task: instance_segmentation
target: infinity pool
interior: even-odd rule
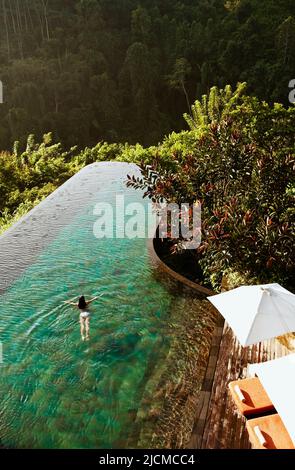
[[[98,217],[94,213],[95,203],[106,201],[114,205],[116,195],[123,194],[126,202],[143,202],[141,191],[125,188],[126,173],[136,173],[139,169],[127,164],[102,164],[89,165],[0,238],[0,337],[3,347],[3,362],[0,366],[0,442],[2,446],[12,448],[79,448],[172,447],[187,439],[193,422],[193,409],[187,407],[187,400],[196,403],[205,371],[215,317],[192,292],[160,274],[151,261],[146,239],[96,239],[93,234],[93,226]],[[90,334],[89,341],[81,341],[78,310],[62,302],[82,294],[88,297],[103,294],[91,307]]]

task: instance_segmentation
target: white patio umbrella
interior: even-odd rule
[[[242,346],[248,346],[255,343],[291,332],[295,332],[295,295],[278,284],[267,284],[263,285],[244,286],[216,295],[208,297],[210,301],[219,311],[231,327]]]

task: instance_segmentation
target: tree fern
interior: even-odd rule
[[[246,88],[246,83],[238,83],[236,90],[233,93],[231,86],[227,85],[224,89],[219,89],[215,86],[210,89],[209,95],[203,95],[201,101],[197,100],[191,107],[192,111],[191,116],[187,114],[184,114],[184,118],[191,130],[196,131],[200,130],[213,122],[219,122],[225,118],[239,103],[240,98],[243,94]]]
[[[208,111],[207,109],[209,121],[213,121],[219,118],[218,114],[219,110],[220,104],[218,89],[216,86],[215,86],[211,88],[208,101]]]

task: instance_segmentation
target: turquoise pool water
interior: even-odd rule
[[[72,218],[71,222],[60,226],[48,244],[36,255],[35,259],[0,297],[0,339],[3,345],[3,362],[0,366],[0,437],[2,446],[17,448],[94,448],[135,447],[139,445],[141,433],[148,426],[150,434],[157,432],[158,424],[154,417],[149,421],[155,398],[154,394],[167,371],[167,366],[177,335],[183,335],[184,316],[188,314],[186,310],[190,304],[189,316],[195,310],[195,320],[198,325],[197,302],[169,282],[161,282],[150,260],[146,239],[95,239],[92,226],[97,218],[93,213],[94,203],[106,200],[113,204],[116,193],[124,194],[127,202],[141,201],[141,192],[125,188],[126,166],[122,165],[120,178],[117,171],[94,190]],[[89,297],[100,294],[104,295],[91,305],[90,336],[89,341],[82,341],[79,323],[79,310],[62,302],[81,294]],[[99,166],[91,173],[88,169],[87,177],[92,185]],[[200,328],[204,328],[204,321],[200,319]],[[38,220],[38,210],[33,215]],[[207,354],[207,347],[201,353]],[[21,234],[21,224],[17,230]]]

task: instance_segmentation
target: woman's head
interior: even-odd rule
[[[87,305],[85,299],[86,298],[82,295],[79,299],[78,303],[78,307],[81,309],[85,308]]]

